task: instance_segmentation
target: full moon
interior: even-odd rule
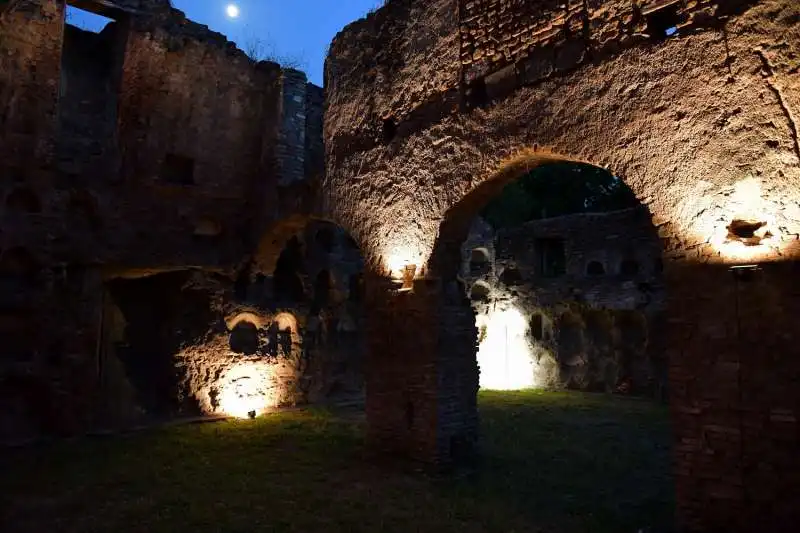
[[[226,13],[229,18],[237,18],[240,14],[240,10],[238,6],[234,4],[229,4],[226,8]]]

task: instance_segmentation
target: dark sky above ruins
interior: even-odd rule
[[[333,37],[347,24],[363,16],[382,1],[378,0],[173,0],[173,5],[184,12],[191,19],[225,35],[245,51],[254,50],[263,59],[271,59],[302,70],[308,74],[309,80],[319,85],[323,84],[323,69],[326,51]],[[108,21],[79,10],[72,10],[69,23],[98,32]],[[239,9],[239,17],[231,18],[225,14],[228,4],[235,4]]]

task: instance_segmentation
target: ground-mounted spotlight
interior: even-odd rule
[[[417,266],[413,264],[409,264],[403,268],[402,279],[402,285],[400,290],[407,291],[413,289],[413,284],[417,269]]]
[[[752,281],[760,270],[760,266],[753,264],[751,265],[739,265],[731,266],[729,270],[737,281],[748,282]]]

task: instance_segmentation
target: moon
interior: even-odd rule
[[[238,6],[235,4],[228,4],[226,7],[226,13],[229,18],[233,19],[238,18],[240,14],[240,10]]]

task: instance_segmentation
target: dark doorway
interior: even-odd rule
[[[175,272],[134,279],[117,279],[107,283],[107,294],[124,316],[124,331],[121,342],[114,343],[113,351],[124,366],[128,380],[136,391],[139,404],[147,414],[160,417],[181,414],[197,414],[196,406],[181,400],[179,369],[175,365],[175,356],[183,344],[204,335],[212,319],[208,294],[195,290],[183,289],[191,273],[185,272]]]

